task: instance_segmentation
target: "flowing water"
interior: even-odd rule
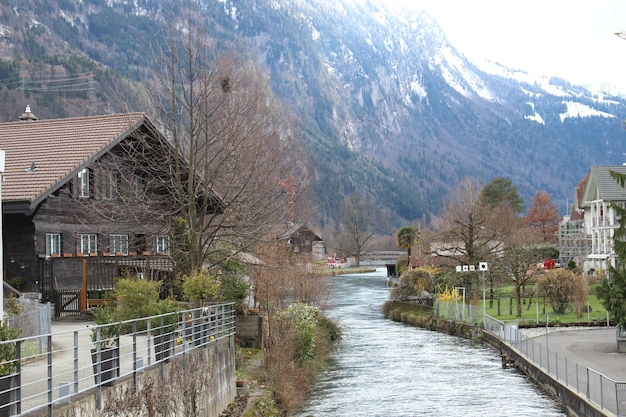
[[[332,279],[331,309],[326,313],[341,325],[344,333],[344,342],[335,355],[329,369],[321,377],[299,417],[340,416],[370,417],[378,416],[567,416],[559,404],[544,394],[526,378],[512,369],[503,369],[498,353],[486,346],[460,338],[394,322],[383,318],[381,308],[389,293],[385,283],[385,271],[380,269],[375,273],[338,276]]]

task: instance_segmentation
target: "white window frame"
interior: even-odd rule
[[[97,253],[98,243],[98,239],[97,234],[89,233],[79,233],[78,236],[78,253],[85,255],[88,255],[92,253]]]
[[[46,256],[57,255],[61,255],[62,251],[62,242],[60,233],[45,233],[45,247],[46,253],[45,251]]]
[[[77,179],[77,193],[79,198],[90,198],[90,173],[88,167],[78,172]]]
[[[157,254],[158,253],[169,254],[170,252],[170,241],[169,236],[165,235],[161,235],[156,237],[156,241],[155,246]]]
[[[128,255],[129,251],[129,234],[111,234],[109,237],[109,243],[111,255],[114,255],[120,253],[124,255]]]

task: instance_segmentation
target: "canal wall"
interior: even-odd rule
[[[233,337],[217,341],[205,348],[194,349],[183,355],[178,355],[166,362],[162,362],[145,368],[135,378],[131,375],[116,381],[112,386],[102,386],[53,405],[53,415],[60,417],[89,417],[101,415],[130,416],[145,415],[154,415],[157,411],[159,415],[198,415],[210,417],[218,417],[234,400],[237,393],[235,371],[235,345]],[[29,414],[29,417],[50,415],[46,412]]]

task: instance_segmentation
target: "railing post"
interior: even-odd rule
[[[78,332],[79,331],[75,330],[73,336],[74,342],[73,340],[74,345],[73,349],[74,355],[74,393],[78,393],[79,385],[79,351]]]
[[[133,334],[132,337],[132,350],[133,370],[133,387],[136,391],[138,385],[137,384],[137,320],[133,320],[132,329]],[[121,359],[119,365],[121,368]]]
[[[147,365],[150,366],[152,362],[151,349],[151,345],[152,333],[151,324],[152,320],[150,319],[148,320],[147,321],[147,332],[146,345],[146,349]]]
[[[557,382],[559,379],[558,362],[558,352],[555,352],[556,371],[556,376]]]
[[[603,391],[603,381],[604,375],[600,375],[600,403],[602,410],[604,407],[603,402],[604,404]]]
[[[52,406],[53,402],[52,371],[52,334],[48,334],[48,346],[49,348],[47,356],[47,382],[48,412],[49,416],[52,416],[53,410]],[[19,409],[17,413],[21,412]]]
[[[101,410],[102,389],[101,378],[101,327],[99,324],[96,328],[96,373],[95,377],[96,383],[96,409]]]

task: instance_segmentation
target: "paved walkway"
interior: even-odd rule
[[[616,343],[616,332],[615,328],[590,328],[583,330],[579,330],[552,332],[548,334],[550,350],[554,350],[583,366],[591,368],[616,381],[626,381],[626,353],[618,353]]]
[[[606,416],[626,415],[626,382],[626,364],[626,353],[617,353],[616,328],[551,328],[546,335],[545,328],[520,329],[521,341],[510,344],[558,381],[596,405]]]
[[[46,355],[37,360],[29,361],[22,366],[21,374],[22,384],[21,388],[22,408],[23,413],[47,403],[48,384],[51,384],[54,402],[66,395],[71,395],[76,391],[95,386],[91,356],[91,351],[93,344],[91,337],[93,322],[84,320],[59,320],[53,322],[51,328],[53,353],[52,358],[52,381],[47,380],[48,370]],[[120,337],[120,374],[132,373],[133,365],[132,359],[133,343],[132,336],[124,336]],[[139,356],[153,357],[154,347],[147,351],[146,336],[138,336],[136,342]],[[44,345],[48,342],[43,340]],[[78,344],[75,343],[76,336]]]

